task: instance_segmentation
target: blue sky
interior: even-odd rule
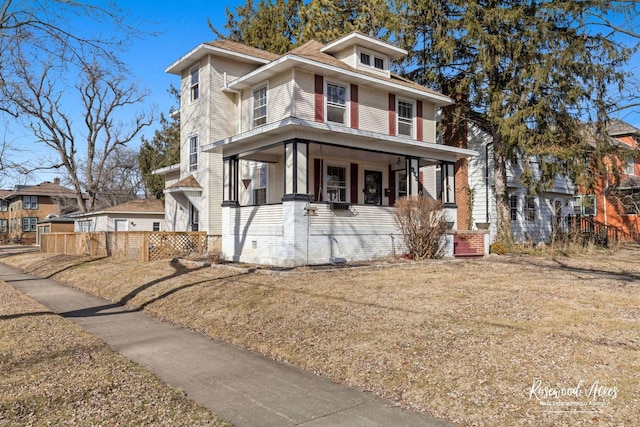
[[[158,106],[158,111],[168,112],[173,103],[166,90],[172,85],[179,86],[179,77],[164,72],[166,67],[201,43],[214,40],[214,36],[207,24],[207,17],[218,28],[222,29],[226,19],[224,3],[208,0],[189,0],[179,4],[174,0],[135,0],[127,3],[120,0],[120,3],[126,4],[132,16],[148,21],[142,28],[149,32],[159,32],[157,36],[135,41],[124,58],[136,79],[152,93],[147,101]],[[146,134],[153,135],[147,129]]]
[[[149,36],[140,40],[135,40],[123,58],[131,70],[133,77],[140,87],[149,90],[148,105],[155,105],[158,116],[160,112],[167,113],[174,103],[167,91],[171,84],[178,86],[179,77],[165,73],[165,68],[202,42],[214,40],[214,36],[207,24],[208,17],[215,27],[222,30],[226,20],[225,9],[244,2],[244,0],[229,1],[224,3],[210,0],[188,0],[184,2],[177,2],[173,0],[117,0],[121,6],[129,11],[131,19],[144,22],[141,27],[142,31],[158,33],[158,36]],[[39,144],[32,144],[33,138],[29,133],[16,139],[19,145],[35,155],[43,154],[46,149]],[[640,128],[640,107],[631,112],[623,112],[618,117]],[[42,172],[31,178],[28,183],[36,183],[46,180],[50,180],[58,174]],[[157,123],[143,131],[143,135],[150,138],[158,127]],[[640,58],[636,58],[630,68],[635,74],[639,74]],[[138,147],[141,141],[138,136],[129,146]],[[88,25],[90,22],[76,22],[78,26]]]

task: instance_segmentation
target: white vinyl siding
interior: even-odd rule
[[[359,107],[359,128],[364,131],[374,132],[384,134],[388,134],[389,127],[388,110],[388,93],[361,86],[359,86]]]
[[[295,73],[296,88],[295,93],[296,116],[302,119],[309,120],[314,120],[314,99],[314,75],[310,73],[304,72],[296,68]]]
[[[275,122],[291,116],[292,90],[292,74],[290,70],[286,72],[276,76],[269,81],[269,106],[269,118],[268,122]]]

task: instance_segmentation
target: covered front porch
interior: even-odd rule
[[[297,138],[251,150],[245,150],[224,157],[224,201],[222,209],[222,251],[224,260],[286,266],[372,260],[406,253],[403,240],[395,223],[393,206],[398,198],[409,195],[419,195],[441,199],[445,204],[449,220],[455,229],[456,218],[454,164],[457,153],[446,152],[437,158],[412,150],[385,152],[369,148],[359,148]],[[453,255],[453,239],[448,236],[446,254]]]

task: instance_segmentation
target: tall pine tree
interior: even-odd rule
[[[410,55],[404,66],[408,76],[421,83],[444,91],[459,101],[449,118],[449,125],[461,126],[472,112],[481,117],[493,137],[494,182],[496,195],[498,238],[506,242],[512,241],[507,185],[507,162],[518,157],[525,160],[523,182],[532,193],[550,184],[555,174],[565,174],[579,184],[590,185],[594,175],[603,164],[602,158],[613,150],[604,131],[608,113],[616,106],[611,90],[623,86],[628,75],[622,67],[637,48],[621,44],[618,37],[622,32],[632,36],[632,29],[614,26],[608,19],[613,15],[623,23],[637,14],[636,2],[596,0],[574,1],[528,0],[407,0],[404,5],[403,18],[405,25],[401,38]],[[527,160],[534,156],[539,159],[543,178],[536,181]],[[591,122],[589,136],[585,130],[585,122]]]
[[[180,161],[180,120],[168,119],[163,115],[161,115],[160,122],[161,128],[155,131],[154,136],[149,140],[143,137],[138,160],[147,197],[151,196],[160,199],[164,199],[164,177],[152,174],[153,170],[179,163]]]

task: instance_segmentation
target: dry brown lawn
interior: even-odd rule
[[[268,274],[217,267],[188,268],[167,261],[144,264],[101,259],[25,254],[4,258],[3,262],[20,267],[33,274],[52,277],[108,299],[139,307],[148,313],[348,384],[375,392],[412,409],[469,426],[546,425],[637,425],[640,415],[640,266],[638,249],[624,249],[614,253],[598,251],[577,257],[502,256],[478,260],[442,260],[315,272],[305,268],[289,274]]]
[[[187,426],[228,426],[204,409],[185,398],[181,392],[169,387],[140,367],[113,352],[101,341],[83,332],[71,322],[53,314],[45,307],[28,298],[0,280],[0,389],[0,426],[88,426],[92,425]]]

